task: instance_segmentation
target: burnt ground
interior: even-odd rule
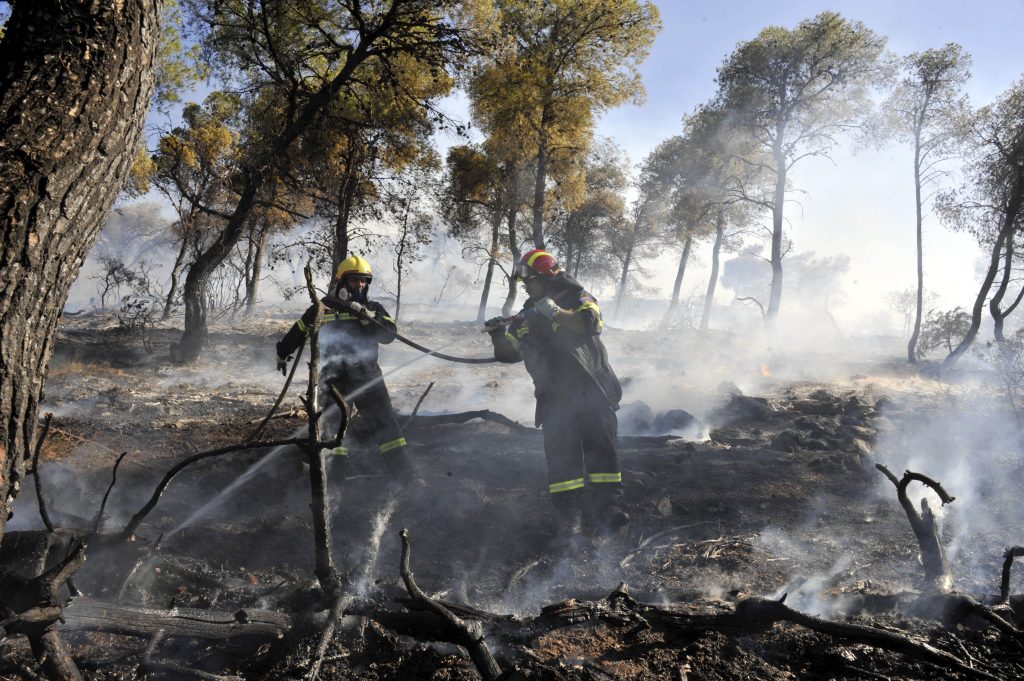
[[[408,430],[418,479],[399,489],[387,477],[355,420],[347,440],[353,456],[328,462],[335,555],[355,602],[399,608],[399,528],[409,528],[416,579],[431,596],[497,613],[533,617],[543,606],[568,599],[599,600],[624,582],[638,601],[720,610],[748,596],[782,597],[799,611],[906,633],[1006,680],[1024,674],[1017,647],[976,622],[953,626],[884,609],[850,613],[870,595],[908,594],[921,587],[918,547],[891,485],[872,466],[883,461],[898,475],[906,465],[940,480],[959,500],[947,508],[943,526],[958,590],[981,596],[997,593],[1003,548],[1023,542],[1017,496],[1024,478],[1018,439],[1008,431],[998,392],[977,376],[927,378],[868,348],[841,365],[826,356],[759,355],[737,351],[738,339],[726,335],[678,336],[670,346],[661,332],[608,330],[606,337],[613,363],[627,388],[619,444],[631,525],[615,536],[570,547],[552,545],[540,432],[481,421]],[[155,330],[153,356],[102,316],[66,320],[51,365],[45,408],[55,414],[41,465],[44,499],[58,527],[90,528],[119,453],[127,450],[101,526],[114,533],[142,506],[165,471],[189,454],[242,442],[273,402],[284,380],[273,372],[273,344],[291,322],[281,319],[217,327],[202,363],[185,369],[167,363],[167,345],[179,336],[173,328]],[[235,609],[249,606],[306,613],[317,599],[307,469],[297,452],[257,450],[203,461],[179,475],[131,542],[93,548],[75,583],[90,596],[153,606]],[[551,632],[533,641],[527,659],[494,643],[501,658],[520,660],[523,678],[608,679],[967,678],[910,657],[783,623],[746,635],[717,631],[632,631],[606,624],[585,623]],[[426,359],[396,344],[381,356],[385,371],[413,362],[387,378],[396,408],[406,414],[432,380],[421,415],[489,408],[532,426],[532,395],[522,366],[459,366]],[[419,642],[361,618],[346,617],[325,658],[322,679],[476,679],[472,664],[457,646]],[[277,642],[208,643],[174,638],[159,654],[208,671],[256,679],[299,679],[307,672],[315,628]],[[135,678],[145,639],[77,632],[68,634],[86,679]],[[425,345],[460,355],[486,355],[487,345],[474,324],[411,323],[401,330]],[[0,678],[17,678],[30,655],[23,640],[0,642]],[[22,495],[8,532],[41,527],[31,486]],[[263,438],[287,438],[306,424],[302,414],[272,420]],[[298,406],[296,385],[281,411]]]

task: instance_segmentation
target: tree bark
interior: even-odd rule
[[[721,208],[718,214],[716,228],[716,235],[712,253],[712,266],[705,298],[700,327],[701,331],[706,331],[709,327],[709,325],[720,266],[720,252],[724,236],[725,219],[724,218],[724,212]]]
[[[1,537],[26,471],[25,465],[36,428],[39,402],[57,324],[70,287],[128,175],[143,128],[153,86],[153,61],[159,33],[160,5],[156,0],[82,3],[63,0],[38,0],[14,3],[0,47],[0,125],[0,263],[0,533]]]
[[[688,234],[681,254],[673,289],[672,297],[668,308],[661,322],[661,328],[664,329],[668,327],[672,316],[677,306],[681,290],[681,286],[687,265],[692,245],[692,235]]]

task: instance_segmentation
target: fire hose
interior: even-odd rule
[[[447,361],[471,364],[481,364],[497,362],[497,358],[467,358],[452,356],[432,350],[395,332],[395,338],[405,344],[419,351]],[[291,383],[301,357],[305,342],[302,343],[296,355],[286,381],[280,393],[271,409],[267,415],[247,439],[250,442],[258,437],[279,407]],[[362,318],[389,332],[393,332],[391,328],[374,318],[364,315]],[[329,300],[325,299],[329,306],[336,309],[341,307],[349,309],[345,301],[335,299]],[[502,321],[508,321],[513,318],[509,318]],[[485,327],[484,331],[490,330]]]

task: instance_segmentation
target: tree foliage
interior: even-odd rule
[[[197,360],[206,338],[205,289],[212,275],[241,237],[251,213],[276,177],[293,177],[305,136],[321,128],[335,109],[392,87],[418,107],[431,107],[414,92],[401,87],[401,76],[413,63],[418,71],[434,72],[439,83],[465,61],[488,14],[489,3],[415,0],[378,0],[356,3],[321,0],[300,3],[240,0],[223,0],[210,6],[200,0],[187,0],[194,23],[203,33],[203,44],[219,78],[241,93],[245,109],[244,137],[236,187],[239,198],[219,237],[196,259],[185,281],[185,330],[177,354],[181,361]]]
[[[627,102],[639,103],[645,95],[638,70],[660,26],[658,12],[653,3],[641,0],[551,0],[543,3],[530,0],[497,0],[501,35],[508,37],[507,49],[472,80],[470,90],[475,120],[506,157],[527,158],[534,167],[533,214],[533,240],[536,247],[544,247],[544,227],[549,174],[558,186],[574,183],[575,195],[564,185],[562,203],[571,209],[582,200],[584,160],[592,139],[596,115]]]

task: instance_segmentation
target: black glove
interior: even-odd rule
[[[499,316],[486,320],[484,327],[484,331],[493,334],[500,332],[504,333],[506,325],[506,321],[503,317]]]
[[[283,376],[287,376],[288,370],[288,363],[294,358],[290,355],[286,358],[278,357],[276,367],[278,371],[280,371]]]

